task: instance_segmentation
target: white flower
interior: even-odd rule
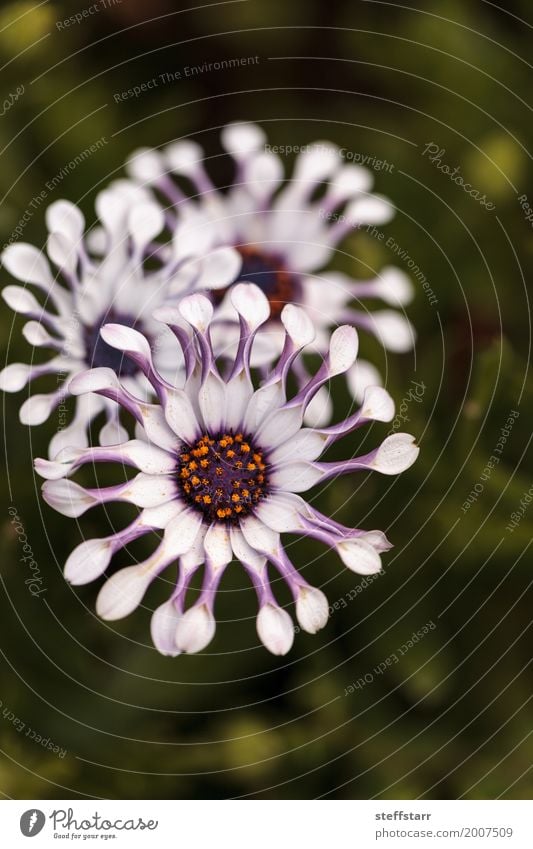
[[[331,335],[322,367],[289,398],[287,381],[305,346],[313,341],[312,327],[304,310],[292,305],[285,306],[280,317],[284,330],[283,352],[258,389],[253,383],[250,362],[257,336],[269,318],[268,299],[255,284],[238,284],[231,289],[232,304],[240,319],[240,338],[231,368],[221,371],[212,347],[213,307],[206,295],[195,294],[184,297],[177,308],[158,309],[156,316],[176,332],[186,366],[182,381],[166,380],[156,369],[148,340],[135,329],[110,323],[102,331],[108,344],[138,366],[152,386],[156,403],[146,403],[134,397],[123,380],[105,366],[77,374],[70,384],[73,395],[89,392],[112,398],[137,420],[137,438],[114,446],[64,449],[55,460],[36,460],[36,470],[47,479],[42,488],[47,503],[66,516],[79,516],[95,505],[123,500],[140,508],[132,524],[106,538],[83,541],[69,556],[64,573],[73,584],[87,583],[104,574],[113,556],[138,537],[162,531],[153,554],[144,562],[123,567],[105,582],[97,598],[97,612],[110,621],[127,615],[139,605],[149,585],[174,562],[179,570],[171,597],[153,613],[151,629],[154,645],[165,655],[202,651],[215,634],[214,604],[219,584],[231,559],[239,560],[250,578],[258,598],[257,634],[272,653],[283,656],[291,648],[295,632],[289,614],[276,602],[266,565],[270,562],[292,591],[300,627],[313,634],[325,625],[328,617],[328,601],[321,591],[310,586],[289,559],[280,539],[283,532],[309,536],[334,549],[349,569],[364,575],[380,570],[380,555],[391,546],[382,532],[348,528],[320,513],[296,493],[343,474],[360,470],[396,474],[412,465],[419,451],[409,434],[394,434],[368,454],[343,461],[321,461],[321,456],[332,443],[370,421],[391,421],[395,408],[384,388],[368,388],[360,409],[336,425],[320,428],[303,427],[305,410],[326,382],[354,366],[358,344],[356,330],[343,325]],[[69,479],[81,466],[113,463],[135,467],[137,475],[111,486],[86,488]],[[185,599],[193,574],[205,563],[202,589],[196,602],[185,610]]]
[[[373,334],[385,349],[395,352],[407,352],[414,344],[414,331],[402,308],[412,299],[413,287],[406,274],[394,267],[386,267],[373,280],[357,281],[339,272],[323,271],[342,239],[352,230],[369,225],[383,225],[393,217],[394,209],[386,199],[372,193],[373,175],[361,166],[344,163],[338,147],[328,142],[315,143],[298,155],[291,178],[286,181],[280,157],[271,150],[262,128],[248,122],[227,125],[222,132],[222,144],[236,165],[234,181],[227,191],[218,190],[206,172],[203,149],[189,139],[173,143],[160,152],[146,148],[133,154],[126,167],[135,183],[155,188],[166,196],[177,217],[193,221],[199,211],[210,224],[214,245],[235,247],[242,256],[242,268],[235,282],[249,281],[258,284],[269,300],[272,318],[259,333],[254,351],[254,365],[270,364],[280,354],[284,336],[280,315],[285,304],[294,303],[304,308],[318,330],[313,349],[325,354],[331,329],[346,322]],[[213,299],[218,308],[212,336],[216,349],[232,355],[238,342],[238,332],[230,332],[237,318],[229,293],[220,286]],[[347,372],[347,384],[359,402],[367,386],[376,383],[376,372],[368,363],[361,362]],[[308,423],[325,423],[331,416],[331,408],[325,390],[308,411]],[[193,199],[184,195],[170,175],[185,176],[195,188]],[[369,310],[363,303],[369,298],[382,300],[390,309]],[[296,375],[303,386],[309,376],[302,362]],[[326,188],[316,199],[316,192],[324,183]]]
[[[58,273],[53,272],[45,255],[29,244],[12,244],[2,254],[2,264],[13,277],[40,290],[43,297],[42,303],[25,287],[9,285],[2,292],[4,299],[12,309],[28,318],[22,334],[33,347],[51,349],[55,354],[41,365],[11,364],[0,373],[0,387],[9,392],[18,392],[41,375],[56,375],[56,388],[51,393],[29,394],[20,411],[20,420],[27,425],[40,425],[66,399],[68,382],[74,375],[91,367],[110,367],[117,373],[129,391],[141,398],[151,394],[151,386],[134,357],[126,358],[99,333],[103,325],[110,322],[141,330],[156,351],[156,360],[162,372],[174,374],[183,365],[174,348],[172,333],[150,317],[154,309],[190,290],[228,285],[238,273],[242,261],[234,249],[213,246],[210,237],[201,239],[199,256],[184,227],[173,226],[171,242],[162,245],[159,238],[167,223],[163,212],[144,190],[120,180],[96,198],[99,226],[85,237],[85,221],[79,209],[67,201],[57,201],[47,209],[46,218],[48,229],[47,252]],[[65,446],[87,446],[87,431],[93,419],[103,412],[106,421],[100,432],[100,443],[104,445],[123,441],[128,436],[119,421],[118,408],[112,398],[92,395],[79,400],[70,422],[65,413],[58,417],[58,430],[51,442],[49,452],[52,458]],[[196,229],[201,231],[200,216],[196,216]]]

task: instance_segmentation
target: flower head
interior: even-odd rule
[[[284,305],[292,303],[303,306],[318,330],[313,348],[324,356],[331,329],[346,322],[376,336],[385,349],[398,352],[410,350],[414,342],[414,330],[399,310],[412,298],[412,286],[405,273],[394,267],[385,267],[374,280],[357,281],[340,272],[322,272],[338,245],[350,231],[365,226],[386,224],[393,215],[393,207],[385,198],[372,193],[372,174],[361,166],[345,163],[338,147],[328,142],[315,143],[298,155],[292,176],[286,181],[280,157],[272,151],[261,128],[248,122],[227,125],[222,132],[222,145],[235,162],[234,182],[225,193],[214,186],[205,167],[203,148],[190,140],[177,141],[159,152],[145,148],[134,152],[128,163],[129,175],[139,184],[152,187],[165,196],[171,213],[188,218],[193,210],[200,210],[211,223],[214,243],[236,247],[242,258],[242,267],[234,283],[249,281],[259,285],[270,303],[270,320],[258,337],[254,352],[254,364],[271,363],[281,354],[285,332],[280,318]],[[212,327],[215,347],[220,343],[228,350],[228,334],[237,321],[229,290],[221,286],[213,296],[219,325]],[[353,397],[362,401],[365,386],[382,382],[376,368],[360,360],[345,373]],[[325,423],[332,415],[325,393],[319,393],[308,410],[308,422]],[[373,311],[364,306],[365,299],[380,299],[387,307]],[[185,194],[177,181],[186,178],[194,190],[191,196]],[[302,361],[297,376],[302,386],[309,378]],[[238,334],[234,334],[234,348],[238,343]]]
[[[164,213],[145,191],[125,181],[117,181],[112,187],[99,194],[95,202],[100,224],[85,237],[85,221],[79,209],[68,201],[57,201],[47,209],[46,220],[48,228],[47,253],[58,272],[54,275],[46,256],[32,245],[15,243],[7,247],[2,254],[2,264],[15,278],[39,289],[45,299],[42,304],[27,287],[9,285],[1,293],[11,308],[29,319],[22,332],[33,347],[51,349],[55,355],[40,365],[13,363],[0,372],[0,387],[9,392],[17,392],[42,375],[56,375],[56,384],[52,392],[30,395],[20,409],[20,419],[25,425],[42,424],[66,397],[68,382],[74,375],[91,367],[113,368],[130,392],[144,398],[152,389],[134,358],[124,358],[119,350],[109,344],[100,331],[107,322],[142,331],[156,349],[156,359],[163,372],[181,367],[173,345],[173,336],[150,316],[154,309],[186,291],[227,285],[238,272],[242,260],[232,248],[214,248],[208,237],[200,238],[197,218],[197,241],[182,237],[181,227],[173,228],[172,238],[166,245],[154,242],[167,227]],[[117,405],[110,399],[92,395],[79,399],[70,425],[59,428],[50,444],[50,457],[66,446],[87,446],[87,429],[92,420],[102,412],[106,418],[100,433],[101,444],[122,442],[128,436],[119,421]]]
[[[257,389],[250,366],[253,345],[270,316],[268,298],[255,284],[237,284],[229,294],[240,321],[239,343],[230,369],[221,370],[212,346],[213,305],[205,294],[186,295],[177,306],[160,309],[154,314],[176,337],[185,366],[181,386],[158,374],[147,338],[134,328],[111,324],[101,330],[108,345],[135,362],[152,386],[157,403],[143,403],[129,391],[123,378],[105,366],[78,374],[69,384],[72,394],[94,393],[122,405],[137,421],[137,438],[114,446],[64,449],[54,461],[36,460],[36,469],[46,479],[42,492],[47,503],[66,516],[78,517],[93,506],[121,500],[137,506],[139,513],[131,525],[109,536],[82,542],[67,559],[64,576],[73,584],[86,584],[104,574],[113,556],[135,538],[163,531],[155,551],[146,561],[120,569],[107,580],[98,594],[97,611],[104,619],[115,620],[130,614],[140,603],[150,583],[174,562],[179,568],[172,596],[153,613],[151,632],[156,647],[164,654],[201,651],[215,634],[214,602],[226,566],[235,558],[243,565],[255,589],[259,606],[257,628],[260,639],[271,652],[284,655],[292,645],[294,631],[289,614],[276,601],[267,570],[269,562],[291,589],[300,626],[312,634],[324,626],[328,616],[328,603],[321,590],[311,587],[291,562],[281,543],[281,534],[290,533],[313,537],[336,551],[348,568],[363,575],[380,571],[380,554],[391,546],[382,532],[348,528],[322,514],[299,495],[319,483],[358,470],[396,474],[411,466],[419,451],[409,434],[393,434],[372,452],[342,462],[319,459],[331,444],[369,421],[391,421],[395,409],[389,394],[380,387],[368,388],[361,408],[339,424],[321,428],[303,427],[304,412],[318,391],[333,377],[347,371],[356,360],[358,343],[355,329],[342,325],[332,335],[321,367],[295,394],[288,398],[287,380],[303,349],[313,341],[314,330],[305,310],[289,304],[279,314],[284,330],[283,353]],[[86,488],[69,478],[81,467],[102,462],[133,466],[139,474],[114,486]],[[198,600],[186,610],[185,597],[193,574],[204,564],[202,589]]]

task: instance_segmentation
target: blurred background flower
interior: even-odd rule
[[[168,1],[65,2],[5,2],[0,13],[0,56],[3,68],[0,134],[0,244],[46,243],[45,207],[66,197],[93,223],[95,194],[111,180],[124,176],[123,163],[132,150],[188,137],[202,145],[217,185],[230,184],[232,163],[219,144],[220,129],[230,121],[257,120],[273,145],[295,148],[318,138],[337,143],[347,161],[373,170],[376,191],[392,199],[397,213],[390,223],[353,232],[334,257],[331,268],[362,280],[393,264],[411,276],[416,296],[406,311],[418,333],[413,352],[387,355],[373,337],[361,334],[361,354],[379,369],[398,409],[390,430],[414,432],[422,448],[417,464],[399,478],[342,479],[318,492],[316,507],[346,525],[382,528],[395,543],[383,573],[372,581],[350,574],[311,542],[291,541],[290,556],[305,566],[305,578],[326,593],[332,608],[328,627],[313,637],[301,633],[285,659],[268,656],[254,636],[255,599],[239,569],[230,565],[220,591],[217,636],[205,654],[174,659],[158,656],[147,637],[151,613],[169,593],[155,584],[135,618],[104,624],[93,615],[93,589],[66,586],[60,570],[79,539],[111,533],[134,517],[126,504],[67,524],[41,501],[31,462],[44,455],[58,423],[24,431],[18,421],[19,398],[6,397],[4,427],[8,471],[3,536],[2,595],[1,790],[11,797],[283,797],[531,797],[530,562],[532,477],[526,461],[531,432],[529,271],[533,252],[530,134],[529,6],[522,0],[505,5],[436,0],[418,9],[379,2],[249,0],[179,11]],[[7,361],[28,361],[21,319],[3,311],[2,338]],[[377,434],[373,427],[349,444],[353,455],[364,452]],[[343,387],[332,398],[339,415],[351,402]],[[147,555],[140,540],[129,547],[132,559]],[[296,156],[286,153],[288,172]]]

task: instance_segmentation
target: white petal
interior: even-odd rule
[[[352,395],[359,403],[363,402],[365,390],[370,386],[380,386],[382,382],[380,374],[374,366],[368,362],[358,359],[354,364],[346,373],[346,378],[349,390]]]
[[[261,151],[254,156],[249,158],[245,164],[243,180],[246,184],[246,189],[257,199],[265,199],[271,196],[283,179],[283,167],[281,161],[277,155],[269,151]]]
[[[121,491],[121,497],[135,504],[140,507],[154,507],[167,501],[171,500],[176,496],[177,490],[174,478],[161,475],[151,475],[140,473],[130,481],[126,487]]]
[[[213,308],[212,304],[208,298],[201,294],[195,294],[184,297],[179,304],[179,310],[182,316],[189,324],[200,332],[205,333],[213,317]]]
[[[128,432],[119,422],[118,417],[106,422],[99,432],[98,438],[100,446],[108,446],[117,445],[127,441],[128,439]]]
[[[260,288],[256,284],[250,283],[240,283],[232,287],[230,294],[231,302],[238,314],[244,319],[250,330],[254,330],[266,321],[267,321],[270,315],[270,306],[267,298]]]
[[[208,529],[204,541],[204,547],[206,556],[212,569],[217,570],[225,567],[232,559],[232,550],[228,528],[224,525],[219,523],[214,523]]]
[[[228,247],[221,247],[204,256],[200,260],[184,265],[184,273],[197,267],[197,278],[195,284],[195,289],[222,289],[230,285],[237,277],[242,265],[242,258],[234,248]]]
[[[157,608],[152,615],[150,629],[153,642],[156,648],[162,655],[175,657],[180,653],[176,643],[176,632],[177,626],[181,618],[181,614],[177,609],[173,599],[170,599]]]
[[[140,203],[130,211],[128,219],[128,228],[134,243],[139,250],[143,250],[154,238],[160,234],[165,225],[165,218],[162,210],[156,203]]]
[[[85,220],[83,215],[79,208],[67,200],[60,200],[51,204],[46,210],[45,217],[47,227],[50,232],[55,232],[64,234],[72,242],[76,244],[82,239],[85,227]]]
[[[305,424],[312,428],[322,427],[328,424],[331,420],[333,413],[333,406],[328,388],[324,386],[322,386],[306,407],[304,415]]]
[[[143,564],[126,567],[115,573],[104,585],[98,595],[96,602],[96,612],[103,619],[109,621],[117,620],[125,617],[138,607],[153,577]]]
[[[236,559],[249,566],[259,573],[266,566],[266,558],[249,545],[240,529],[235,526],[231,526],[230,531],[231,543]]]
[[[22,333],[27,342],[36,347],[43,347],[49,345],[53,346],[57,342],[47,331],[39,321],[29,321],[23,326]]]
[[[33,294],[28,290],[18,286],[10,285],[2,289],[2,296],[10,308],[15,312],[23,314],[39,313],[43,310],[41,306]]]
[[[383,269],[379,274],[375,282],[376,295],[387,302],[394,306],[404,306],[412,301],[414,294],[414,289],[411,281],[407,274],[392,265]]]
[[[293,179],[296,181],[321,181],[329,177],[338,166],[339,162],[339,151],[336,146],[328,142],[317,142],[298,156],[295,165],[294,175]]]
[[[404,433],[396,433],[386,438],[382,444],[378,449],[375,457],[369,466],[373,469],[384,474],[394,475],[402,472],[409,468],[417,459],[420,449],[415,443],[415,439],[412,435]]]
[[[225,383],[216,375],[210,372],[198,392],[198,401],[202,417],[206,430],[212,433],[219,431],[222,427],[225,415],[226,403]]]
[[[264,448],[274,448],[293,436],[299,431],[302,423],[302,410],[301,406],[295,406],[282,408],[275,411],[258,427],[256,434],[258,443]]]
[[[167,452],[142,440],[132,440],[122,446],[120,453],[123,457],[130,460],[141,471],[150,475],[160,475],[171,474],[176,468],[176,458]]]
[[[30,426],[39,425],[48,419],[52,411],[56,408],[59,403],[59,398],[57,393],[47,393],[30,396],[21,406],[19,414],[21,423]]]
[[[329,348],[329,369],[332,376],[346,372],[353,364],[357,356],[358,348],[358,338],[356,330],[352,327],[347,325],[343,325],[335,330],[331,337]]]
[[[360,198],[347,205],[345,216],[353,226],[370,225],[378,225],[388,223],[393,217],[395,213],[395,209],[387,198],[376,195]]]
[[[389,550],[393,547],[383,532],[379,530],[373,530],[371,531],[367,531],[362,534],[360,538],[371,545],[377,552],[385,552]]]
[[[101,576],[109,564],[113,554],[113,547],[112,540],[104,539],[92,539],[83,542],[74,549],[67,560],[64,569],[64,578],[73,585],[82,585],[92,582]]]
[[[273,486],[287,492],[304,492],[316,485],[322,478],[322,472],[314,467],[311,463],[301,462],[294,462],[285,464],[271,473],[270,479]]]
[[[369,314],[368,319],[371,323],[373,331],[380,342],[386,349],[394,352],[403,353],[413,348],[415,341],[415,332],[410,322],[405,317],[394,311],[384,310],[375,312]]]
[[[9,365],[0,372],[0,390],[8,392],[17,392],[25,386],[30,378],[31,368],[29,365],[21,363],[14,363]]]
[[[216,233],[213,224],[208,218],[197,211],[188,208],[187,214],[180,221],[174,232],[172,245],[175,262],[182,262],[193,257],[198,257],[206,254],[212,249]]]
[[[308,633],[314,634],[325,626],[327,622],[329,614],[329,607],[327,598],[319,589],[312,587],[302,587],[299,591],[296,603],[296,614],[298,622],[302,629]]]
[[[210,643],[214,636],[216,628],[216,624],[212,613],[205,604],[193,607],[184,613],[178,624],[176,632],[176,642],[177,648],[181,651],[189,653],[195,653],[201,651]]]
[[[48,254],[51,259],[59,268],[64,269],[71,274],[75,273],[78,262],[78,252],[74,242],[63,233],[59,232],[49,233],[47,241],[47,248]]]
[[[293,623],[289,614],[281,608],[270,603],[266,603],[260,610],[257,619],[257,631],[261,641],[269,651],[275,655],[281,656],[287,654],[291,648],[294,640],[294,628]]]
[[[125,197],[119,193],[110,189],[106,189],[98,194],[95,200],[95,206],[98,217],[104,226],[106,230],[113,238],[117,238],[119,234],[124,237],[126,233],[126,220],[129,207]]]
[[[192,444],[200,436],[198,422],[191,402],[186,393],[182,390],[169,390],[164,411],[165,420],[177,436],[188,444]],[[160,443],[163,447],[167,446]]]
[[[276,553],[279,547],[279,534],[266,526],[265,524],[253,516],[247,516],[239,525],[245,540],[252,549],[260,553]]]
[[[84,513],[91,507],[97,503],[97,499],[93,496],[85,491],[80,485],[70,480],[59,480],[47,481],[43,484],[42,491],[43,497],[46,503],[63,515],[72,518],[76,518]]]
[[[171,452],[176,450],[178,446],[178,437],[166,421],[163,410],[158,406],[140,405],[144,430],[149,440],[165,450]]]
[[[296,348],[300,349],[313,342],[316,334],[314,326],[307,312],[301,308],[293,304],[287,304],[283,309],[281,313],[281,320],[288,334],[292,340]]]
[[[232,429],[236,431],[242,428],[242,424],[253,390],[251,383],[245,371],[241,371],[226,384],[225,389],[225,406],[224,429]]]
[[[269,453],[269,464],[275,465],[298,461],[315,461],[323,452],[328,437],[312,429],[301,429],[298,433]]]
[[[281,381],[277,381],[260,388],[253,394],[247,407],[244,425],[244,428],[247,433],[256,433],[259,426],[267,417],[285,401],[284,390]]]
[[[373,176],[369,170],[359,165],[350,164],[342,167],[334,176],[331,181],[328,192],[340,202],[347,200],[357,194],[369,192],[373,184]]]
[[[203,162],[204,154],[200,145],[195,142],[188,140],[182,140],[168,145],[164,150],[164,155],[167,163],[170,170],[178,174],[189,175],[193,174],[198,170],[198,166]]]
[[[381,561],[379,555],[372,545],[359,538],[352,538],[337,543],[336,548],[343,562],[350,570],[360,574],[366,575],[378,573],[381,569]]]
[[[164,541],[165,549],[172,553],[174,557],[182,556],[190,551],[197,541],[198,532],[202,523],[202,517],[200,513],[185,507],[176,517],[172,518],[166,526],[164,536]]]
[[[53,285],[53,280],[47,260],[39,250],[31,245],[22,243],[9,245],[2,253],[2,263],[11,274],[18,279],[25,282],[48,286]]]
[[[259,503],[256,508],[256,517],[269,528],[279,533],[288,533],[295,532],[303,528],[301,517],[302,510],[300,502],[296,497],[292,498],[290,494],[286,493],[276,493]]]
[[[95,392],[105,389],[113,389],[120,388],[120,383],[116,374],[110,368],[100,367],[82,372],[76,375],[70,382],[68,386],[69,392],[74,395],[81,395],[90,392]]]
[[[126,168],[128,172],[133,178],[143,182],[149,183],[155,181],[165,173],[164,161],[162,156],[156,151],[150,148],[144,147],[136,150],[129,158],[126,164]]]
[[[49,460],[42,458],[36,458],[34,461],[34,467],[38,474],[45,479],[50,480],[55,480],[63,478],[70,473],[73,467],[74,463],[65,461]]]
[[[379,386],[368,386],[365,391],[361,411],[362,418],[371,419],[376,421],[389,422],[394,418],[395,408],[393,400],[387,391],[383,388]]]
[[[238,159],[245,158],[265,144],[266,139],[266,135],[260,127],[252,123],[243,122],[241,123],[231,123],[224,128],[221,133],[221,141],[223,146],[226,151]]]
[[[110,323],[103,326],[100,331],[100,335],[105,342],[112,347],[125,353],[133,352],[140,355],[149,360],[151,356],[150,345],[146,339],[141,333],[134,329],[121,324],[116,324]]]

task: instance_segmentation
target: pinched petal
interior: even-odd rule
[[[294,533],[305,529],[305,525],[301,518],[307,513],[307,505],[299,496],[285,492],[276,492],[258,504],[255,511],[258,519],[270,529],[278,533]]]
[[[49,480],[44,483],[42,489],[43,498],[48,504],[61,514],[71,518],[77,518],[93,506],[98,503],[98,499],[78,484],[72,481],[64,479],[58,480]]]
[[[145,563],[126,567],[115,573],[104,585],[98,595],[96,603],[96,612],[103,620],[114,621],[126,617],[138,607],[148,587],[153,579],[152,571],[146,569]]]
[[[408,469],[415,461],[418,456],[420,449],[415,443],[415,437],[409,434],[403,433],[396,433],[386,438],[375,452],[373,457],[368,466],[374,470],[389,475],[396,475]]]
[[[279,533],[275,532],[254,516],[247,516],[240,524],[240,528],[243,536],[250,547],[262,554],[275,553],[279,548]]]
[[[71,243],[76,244],[82,240],[85,226],[85,220],[83,215],[79,208],[67,200],[57,200],[46,209],[45,218],[48,230],[52,233],[60,233],[67,237]]]
[[[337,551],[343,562],[351,571],[364,575],[377,574],[381,569],[381,561],[378,553],[370,543],[361,538],[352,538],[339,541],[336,546]]]
[[[7,392],[18,392],[26,385],[31,378],[32,370],[31,366],[21,363],[12,363],[3,369],[0,373],[0,390]]]
[[[162,655],[174,657],[178,656],[180,652],[176,644],[176,630],[182,614],[178,609],[174,597],[159,606],[152,615],[150,629],[153,642],[156,648]]]
[[[301,628],[308,633],[315,634],[326,625],[329,615],[329,607],[327,598],[321,590],[310,586],[304,586],[299,589],[296,601],[296,614],[298,622]]]
[[[255,124],[247,122],[237,122],[226,125],[221,133],[221,142],[225,150],[237,159],[245,159],[263,146],[266,140],[266,136],[263,130]]]
[[[196,653],[203,650],[211,641],[214,636],[216,628],[216,623],[212,611],[205,603],[200,605],[196,605],[185,612],[178,623],[176,631],[176,645],[179,651],[190,653]]]
[[[282,656],[288,653],[292,646],[294,639],[294,627],[290,615],[284,610],[278,606],[268,602],[260,609],[257,619],[257,630],[260,640],[271,653],[278,656]]]
[[[85,540],[72,551],[67,560],[64,569],[64,578],[73,585],[83,585],[94,581],[103,574],[110,562],[114,552],[113,538]]]
[[[208,529],[204,541],[204,549],[207,560],[212,570],[218,570],[224,568],[232,559],[232,550],[229,531],[226,525],[218,523],[213,523]]]
[[[310,463],[295,461],[281,465],[273,471],[270,478],[273,486],[281,490],[294,493],[306,491],[320,482],[323,476],[322,469]]]
[[[2,263],[11,275],[21,281],[36,284],[48,288],[53,286],[54,281],[47,261],[45,257],[38,249],[31,245],[23,243],[9,245],[4,251],[1,257]]]

